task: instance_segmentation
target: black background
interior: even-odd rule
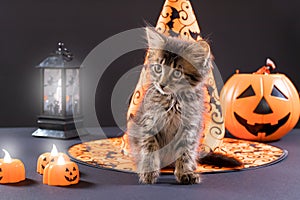
[[[112,0],[106,1],[92,0],[0,0],[0,7],[0,93],[0,127],[21,126],[36,126],[36,120],[40,110],[40,71],[34,67],[51,52],[55,50],[58,41],[63,41],[74,54],[78,60],[82,61],[91,50],[107,38],[122,31],[134,28],[143,27],[146,21],[153,25],[155,25],[163,5],[164,0]],[[300,44],[299,38],[300,32],[300,14],[299,10],[300,4],[298,0],[254,0],[250,1],[242,0],[193,0],[191,2],[201,28],[202,36],[210,42],[215,58],[216,63],[225,82],[239,67],[241,72],[252,72],[264,64],[267,57],[272,58],[277,65],[278,71],[287,74],[299,90],[300,86],[298,61]],[[88,98],[96,98],[96,108],[99,118],[100,124],[104,126],[111,126],[115,124],[110,112],[110,94],[115,83],[119,77],[133,66],[142,64],[144,51],[136,51],[125,55],[114,62],[106,72],[108,77],[101,79],[101,84],[108,88]]]

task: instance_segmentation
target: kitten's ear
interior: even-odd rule
[[[212,57],[211,48],[210,50],[210,45],[204,40],[200,40],[198,43],[200,46],[203,52],[203,57],[204,61],[203,65],[209,67],[209,62],[211,62]]]
[[[148,45],[150,49],[161,49],[165,43],[165,37],[161,34],[156,31],[153,27],[146,27],[146,33],[147,37]]]
[[[211,62],[212,56],[210,48],[210,45],[204,40],[199,40],[201,41],[193,42],[193,44],[189,45],[185,52],[187,57],[196,63],[201,64],[197,66],[198,69],[207,68],[205,67],[209,68],[210,64],[208,63]]]

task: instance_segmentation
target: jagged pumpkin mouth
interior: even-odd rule
[[[255,123],[254,125],[248,124],[246,119],[245,119],[240,116],[235,112],[234,111],[234,115],[237,121],[244,127],[252,134],[256,136],[258,136],[258,133],[265,133],[265,136],[268,136],[274,133],[275,132],[282,126],[287,122],[290,116],[290,113],[289,113],[284,117],[282,119],[278,120],[278,123],[274,125],[271,125],[271,123],[267,123],[263,124],[259,123]]]
[[[3,177],[0,177],[0,181],[1,181]]]
[[[77,179],[77,175],[76,175],[72,178],[65,176],[65,179],[70,182],[72,182],[76,180]]]

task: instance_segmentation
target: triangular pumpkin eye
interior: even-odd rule
[[[247,89],[238,96],[237,99],[242,98],[250,97],[251,96],[255,96],[256,95],[251,85],[247,88]]]
[[[275,86],[274,86],[271,93],[271,96],[280,97],[278,98],[288,99],[288,97],[287,97]]]

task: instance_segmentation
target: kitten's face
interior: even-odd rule
[[[154,50],[156,51],[149,55],[149,60],[150,74],[151,80],[157,90],[162,94],[169,94],[176,93],[180,90],[184,89],[188,89],[197,85],[201,82],[201,76],[197,70],[189,63],[185,60],[179,56],[173,53],[168,52],[159,50]]]
[[[188,89],[196,86],[201,83],[208,73],[210,69],[210,54],[209,45],[205,41],[197,42],[189,42],[169,37],[164,36],[152,29],[147,29],[148,42],[149,46],[148,57],[148,65],[150,68],[150,72],[151,80],[157,90],[162,94],[168,94],[175,93],[183,89]]]

